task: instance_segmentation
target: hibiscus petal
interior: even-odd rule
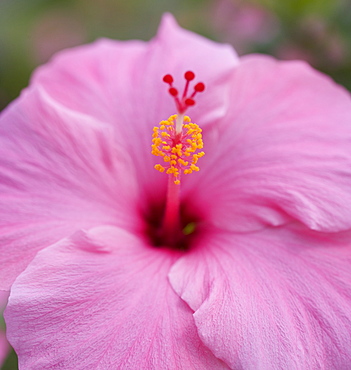
[[[279,225],[294,218],[300,220],[312,229],[332,232],[351,228],[351,100],[348,92],[302,62],[278,62],[271,58],[262,56],[252,56],[243,58],[232,79],[232,104],[227,116],[215,127],[204,132],[206,155],[201,161],[201,171],[188,180],[189,194],[196,187],[196,198],[198,203],[208,210],[208,217],[219,227],[240,231],[252,230],[267,225]]]
[[[326,234],[310,231],[301,226],[286,228],[269,228],[263,231],[245,234],[213,233],[201,241],[201,246],[177,261],[170,273],[171,284],[182,298],[193,308],[195,321],[202,341],[211,349],[216,356],[224,361],[233,369],[347,369],[351,362],[351,264],[350,232],[337,234]]]
[[[170,15],[165,15],[157,37],[149,44],[137,41],[125,42],[102,40],[94,44],[63,52],[49,64],[38,69],[33,78],[31,86],[20,98],[5,111],[0,121],[0,236],[1,240],[0,257],[4,263],[0,276],[1,286],[7,289],[18,273],[22,271],[38,250],[55,242],[81,228],[87,228],[105,223],[123,225],[127,228],[140,228],[140,210],[144,212],[148,200],[153,197],[159,199],[161,194],[165,194],[167,178],[153,169],[158,159],[150,154],[152,127],[175,112],[174,103],[167,92],[167,87],[162,81],[162,75],[171,72],[180,83],[184,82],[182,75],[190,67],[208,84],[210,92],[194,112],[205,122],[212,122],[225,114],[228,107],[229,86],[228,79],[239,60],[231,47],[216,44],[190,32],[181,29]],[[204,110],[205,106],[211,107],[210,113]],[[211,64],[204,63],[210,56]]]
[[[201,79],[206,83],[207,89],[191,112],[192,119],[200,121],[202,126],[215,122],[224,116],[229,107],[229,78],[238,63],[238,57],[230,46],[217,44],[191,32],[181,29],[171,15],[167,14],[163,18],[157,36],[149,43],[134,41],[123,42],[108,40],[101,40],[91,45],[81,47],[59,53],[52,62],[38,69],[32,80],[33,87],[39,85],[55,100],[67,107],[113,125],[115,132],[115,141],[130,155],[137,170],[139,182],[148,183],[147,190],[159,193],[158,181],[166,186],[165,178],[152,168],[158,160],[150,152],[152,127],[176,112],[175,104],[168,92],[168,86],[161,80],[164,75],[170,73],[174,76],[176,85],[181,92],[185,83],[183,74],[191,68],[197,75],[196,79]]]
[[[64,108],[54,101],[42,89],[38,88],[27,92],[2,115],[0,127],[0,256],[2,263],[0,274],[1,288],[8,288],[17,274],[21,272],[39,249],[48,246],[79,229],[106,223],[110,223],[132,229],[139,227],[135,207],[129,206],[136,198],[136,184],[130,170],[130,159],[113,144],[110,127],[92,118]]]
[[[203,80],[208,88],[199,101],[199,107],[191,109],[196,116],[201,116],[201,121],[211,122],[223,116],[228,108],[228,94],[230,86],[228,79],[239,62],[237,55],[231,46],[216,43],[179,27],[172,15],[166,13],[163,18],[156,37],[148,43],[137,41],[115,41],[104,39],[92,44],[60,52],[51,62],[37,69],[31,81],[33,85],[41,85],[53,98],[69,108],[118,125],[117,130],[125,130],[128,136],[137,129],[143,132],[147,130],[147,138],[151,135],[150,128],[176,111],[174,103],[167,91],[167,86],[161,81],[164,75],[170,73],[174,76],[178,88],[182,89],[185,82],[183,75],[189,69],[194,71],[198,78]],[[133,119],[133,125],[125,123]]]
[[[62,241],[39,252],[33,261],[14,283],[5,316],[8,328],[8,336],[18,355],[20,367],[27,369],[57,369],[61,368],[88,369],[216,369],[227,368],[221,361],[215,358],[199,339],[192,315],[193,311],[175,294],[168,281],[167,274],[171,265],[177,257],[177,253],[150,248],[133,235],[123,230],[108,226],[102,226],[85,232],[81,231]]]
[[[153,61],[154,73],[149,75],[154,79],[157,71],[162,71],[162,75],[170,73],[175,77],[175,82],[181,91],[183,87],[184,79],[184,72],[188,70],[194,70],[197,79],[202,80],[205,84],[206,88],[205,93],[200,95],[195,106],[191,108],[190,115],[195,122],[201,123],[202,128],[209,124],[213,124],[226,115],[231,103],[230,98],[230,88],[231,90],[230,78],[235,70],[239,63],[239,59],[234,49],[229,45],[215,43],[198,35],[183,29],[178,26],[174,18],[170,14],[166,14],[163,18],[156,38],[154,42],[155,53],[159,59],[158,65]],[[169,109],[169,98],[161,95],[161,101],[165,101],[166,109],[165,114],[174,112],[174,108]]]

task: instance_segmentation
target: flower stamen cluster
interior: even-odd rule
[[[177,132],[176,127],[177,115],[171,115],[168,119],[160,122],[159,127],[154,127],[153,131],[152,148],[152,154],[163,158],[164,164],[155,164],[155,169],[162,173],[166,171],[167,174],[173,175],[175,185],[180,184],[180,177],[181,173],[185,174],[189,174],[200,170],[197,165],[198,159],[206,154],[202,151],[197,151],[203,148],[202,131],[200,127],[196,124],[191,122],[191,120],[188,116],[184,116],[184,123],[180,132]]]

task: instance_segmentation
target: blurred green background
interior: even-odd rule
[[[147,40],[155,34],[162,12],[171,11],[182,26],[218,41],[231,43],[240,54],[255,52],[267,53],[282,59],[304,59],[315,67],[330,75],[338,82],[351,89],[351,0],[345,0],[154,0],[0,0],[0,110],[18,95],[20,90],[27,85],[32,70],[38,65],[44,63],[58,50],[89,42],[101,37],[124,39],[137,38]]]
[[[271,54],[280,59],[304,59],[313,66],[329,75],[351,91],[351,0],[168,0],[0,0],[0,110],[18,95],[21,89],[28,85],[30,75],[35,67],[47,61],[56,51],[92,41],[100,37],[108,37],[118,39],[149,39],[155,35],[162,14],[166,11],[172,12],[182,26],[217,41],[231,43],[240,55],[255,52]],[[17,369],[16,356],[12,353],[1,369],[13,370]]]

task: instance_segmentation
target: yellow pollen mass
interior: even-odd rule
[[[198,150],[203,148],[202,131],[200,127],[196,124],[191,122],[191,120],[188,116],[184,116],[183,120],[183,124],[180,132],[176,132],[176,127],[177,115],[172,115],[166,120],[161,121],[158,127],[154,127],[152,137],[151,153],[156,156],[162,157],[164,163],[155,165],[155,169],[162,173],[165,172],[174,177],[174,184],[180,184],[180,175],[199,171],[201,169],[196,165],[199,159],[205,155],[204,151],[198,152]]]

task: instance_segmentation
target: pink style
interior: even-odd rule
[[[180,28],[171,15],[165,15],[155,38],[149,42],[100,40],[92,44],[64,51],[34,73],[30,85],[2,114],[0,120],[0,287],[11,292],[5,315],[8,339],[18,355],[20,369],[100,369],[235,369],[254,370],[345,369],[351,366],[351,100],[347,91],[303,62],[280,62],[268,56],[254,55],[239,57],[230,46],[218,44]],[[164,124],[165,143],[153,150],[169,154],[169,160],[151,154],[153,128],[173,115],[183,130],[189,123],[183,114],[185,108],[194,126],[174,137]],[[170,206],[177,224],[170,244],[166,230],[174,225],[172,220],[163,229],[167,198],[175,202]],[[187,149],[203,145],[204,155],[185,166]],[[180,180],[168,181],[184,167]],[[160,172],[160,159],[170,167]],[[186,135],[194,135],[197,143],[188,142]],[[188,85],[183,99],[182,86]]]

